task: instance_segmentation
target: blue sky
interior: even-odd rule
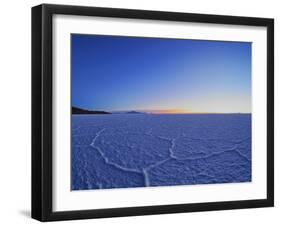
[[[178,113],[198,112],[211,113],[251,113],[251,43],[193,40],[166,39],[134,37],[72,34],[71,38],[72,58],[72,106],[95,110],[115,111],[138,110],[153,112]]]

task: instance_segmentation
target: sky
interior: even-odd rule
[[[93,35],[71,34],[72,98],[72,106],[92,110],[115,111],[143,111],[155,113],[251,113],[251,43],[243,42],[234,42],[157,38]]]

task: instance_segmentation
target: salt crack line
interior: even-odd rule
[[[246,159],[246,160],[250,162],[250,159],[239,151],[239,150],[236,149],[235,151],[242,157]]]
[[[171,138],[171,147],[169,149],[170,157],[172,158],[176,158],[176,157],[173,150],[174,150],[174,148],[176,144],[175,142],[177,138],[173,138],[172,140]]]
[[[101,133],[105,131],[105,128],[102,129],[96,133],[96,135],[93,140],[91,144],[89,145],[94,146],[97,139],[100,135]]]
[[[163,160],[157,162],[148,166],[145,168],[143,168],[147,171],[164,163],[170,160],[171,160],[170,156],[169,158],[167,158]]]
[[[234,140],[229,140],[217,138],[198,138],[190,137],[185,135],[185,136],[182,137],[186,137],[186,138],[191,140],[202,141],[206,142],[211,141],[215,141],[226,142],[230,143],[234,145],[235,144],[240,144],[250,139],[251,139],[251,137],[247,137],[247,138],[236,141]]]
[[[215,152],[211,154],[201,157],[189,158],[181,158],[175,157],[174,159],[179,161],[190,160],[197,160],[204,159],[214,156],[223,154],[229,152],[235,152],[239,155],[244,158],[248,161],[251,161],[248,158],[239,151],[237,150],[237,146],[235,145],[234,147],[223,151],[217,152]]]
[[[145,135],[150,136],[154,138],[170,142],[171,143],[171,147],[169,147],[169,154],[170,158],[174,159],[177,157],[174,154],[173,150],[176,144],[175,142],[179,137],[179,136],[175,138],[169,138],[161,136],[155,135],[152,134],[152,129],[149,130],[149,131],[145,133]]]
[[[149,187],[150,185],[149,175],[148,174],[147,169],[144,168],[142,171],[143,172],[144,180],[145,187]]]
[[[89,145],[98,151],[101,156],[104,160],[106,164],[113,166],[118,169],[122,170],[123,171],[130,172],[139,173],[141,174],[142,172],[136,169],[127,168],[119,165],[115,163],[110,161],[105,155],[99,147],[95,145],[95,143],[97,139],[100,135],[101,133],[105,131],[105,128],[101,130],[96,133],[96,135],[93,140],[91,144]]]
[[[171,145],[168,150],[169,150],[169,155],[171,159],[175,159],[177,158],[174,153],[173,149],[175,148],[176,142],[176,140],[180,137],[172,138],[168,138],[161,136],[157,136],[157,138],[167,141],[171,143]]]
[[[153,168],[158,166],[170,160],[171,160],[170,156],[169,158],[167,158],[163,160],[157,162],[148,166],[142,170],[144,176],[145,186],[148,187],[150,186],[149,174],[148,171]]]

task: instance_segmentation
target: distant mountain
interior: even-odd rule
[[[142,112],[133,111],[129,111],[124,113],[131,114],[145,114]]]
[[[111,114],[111,113],[104,111],[97,111],[87,110],[75,107],[72,107],[72,114]]]
[[[145,114],[145,112],[141,112],[132,110],[133,111],[127,111],[124,110],[120,111],[113,111],[110,113],[115,114]]]

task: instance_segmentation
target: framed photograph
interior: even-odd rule
[[[47,221],[126,216],[263,207],[274,206],[274,19],[183,13],[43,4],[32,8],[32,217],[41,221]]]

